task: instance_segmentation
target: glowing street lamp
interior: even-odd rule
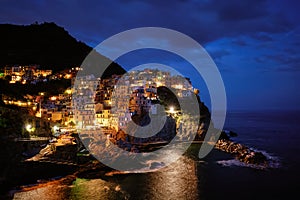
[[[32,125],[28,124],[27,126],[26,124],[26,129],[29,133],[31,131]]]
[[[55,125],[53,128],[54,132],[57,132],[59,129],[59,127]]]
[[[72,90],[70,89],[68,89],[64,92],[67,93],[69,95],[71,95],[72,94]]]
[[[35,131],[34,130],[34,128],[31,124],[27,124],[25,127],[26,131],[31,132]]]
[[[175,113],[175,110],[173,106],[172,105],[169,109],[170,114],[171,113]]]

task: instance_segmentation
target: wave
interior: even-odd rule
[[[280,158],[276,156],[270,154],[265,151],[258,150],[251,148],[251,150],[254,150],[260,152],[265,156],[267,157],[267,163],[260,164],[256,164],[246,163],[241,161],[237,159],[233,159],[216,161],[216,163],[225,167],[230,167],[234,166],[243,167],[247,167],[257,169],[263,169],[261,170],[268,169],[276,169],[281,168],[281,165]]]
[[[114,171],[108,172],[104,175],[109,176],[118,175],[129,174],[146,173],[154,172],[160,170],[160,169],[165,167],[166,166],[164,162],[154,160],[150,160],[146,162],[146,166],[143,168],[137,170],[127,171]]]

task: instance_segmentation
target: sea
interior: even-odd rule
[[[101,177],[97,176],[88,178],[78,177],[71,182],[61,181],[58,179],[31,185],[24,185],[23,189],[11,191],[11,199],[85,199],[147,199],[151,200],[182,199],[194,199],[219,200],[224,199],[235,200],[256,199],[254,200],[294,199],[298,196],[300,175],[300,162],[299,158],[300,148],[300,111],[267,110],[269,111],[228,111],[225,124],[224,129],[236,132],[238,136],[231,139],[257,150],[261,151],[273,161],[272,166],[265,168],[260,168],[240,162],[230,155],[215,149],[208,154],[205,158],[199,159],[184,155],[175,162],[168,166],[158,170],[145,172],[123,173],[112,171]]]

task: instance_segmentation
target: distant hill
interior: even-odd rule
[[[42,24],[22,25],[0,24],[0,34],[1,32],[0,42],[1,46],[0,51],[0,63],[1,67],[7,65],[13,65],[17,64],[21,65],[32,64],[37,64],[44,68],[52,69],[53,71],[57,71],[76,66],[80,66],[84,59],[92,49],[92,48],[83,43],[78,41],[74,38],[63,28],[58,26],[54,23],[44,23]],[[124,68],[113,62],[106,72],[106,76],[113,74],[121,74],[125,72]]]

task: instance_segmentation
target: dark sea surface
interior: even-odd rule
[[[228,167],[222,168],[216,167],[216,170],[209,169],[208,178],[209,184],[206,191],[208,199],[216,199],[224,197],[230,199],[293,199],[298,192],[299,188],[300,171],[300,162],[299,158],[300,148],[300,112],[298,111],[236,111],[234,112],[228,112],[224,128],[238,133],[238,137],[234,138],[235,141],[264,152],[275,160],[274,168],[263,170],[259,170],[245,166],[241,166],[242,164],[236,161],[228,162]],[[215,189],[212,188],[215,184]]]
[[[238,133],[238,137],[232,139],[253,148],[262,151],[268,156],[274,160],[274,164],[271,168],[265,169],[258,169],[250,165],[246,165],[237,161],[232,156],[214,149],[208,156],[201,160],[193,158],[189,156],[183,156],[174,163],[164,168],[154,172],[142,173],[112,173],[108,176],[104,178],[76,178],[73,182],[57,181],[49,182],[45,184],[38,184],[33,187],[28,186],[26,191],[18,191],[12,194],[14,199],[126,199],[231,199],[293,199],[298,196],[300,173],[299,174],[300,166],[299,158],[300,148],[300,128],[299,124],[300,120],[300,113],[295,111],[273,111],[245,112],[240,111],[236,112],[229,112],[226,120],[225,129]]]

